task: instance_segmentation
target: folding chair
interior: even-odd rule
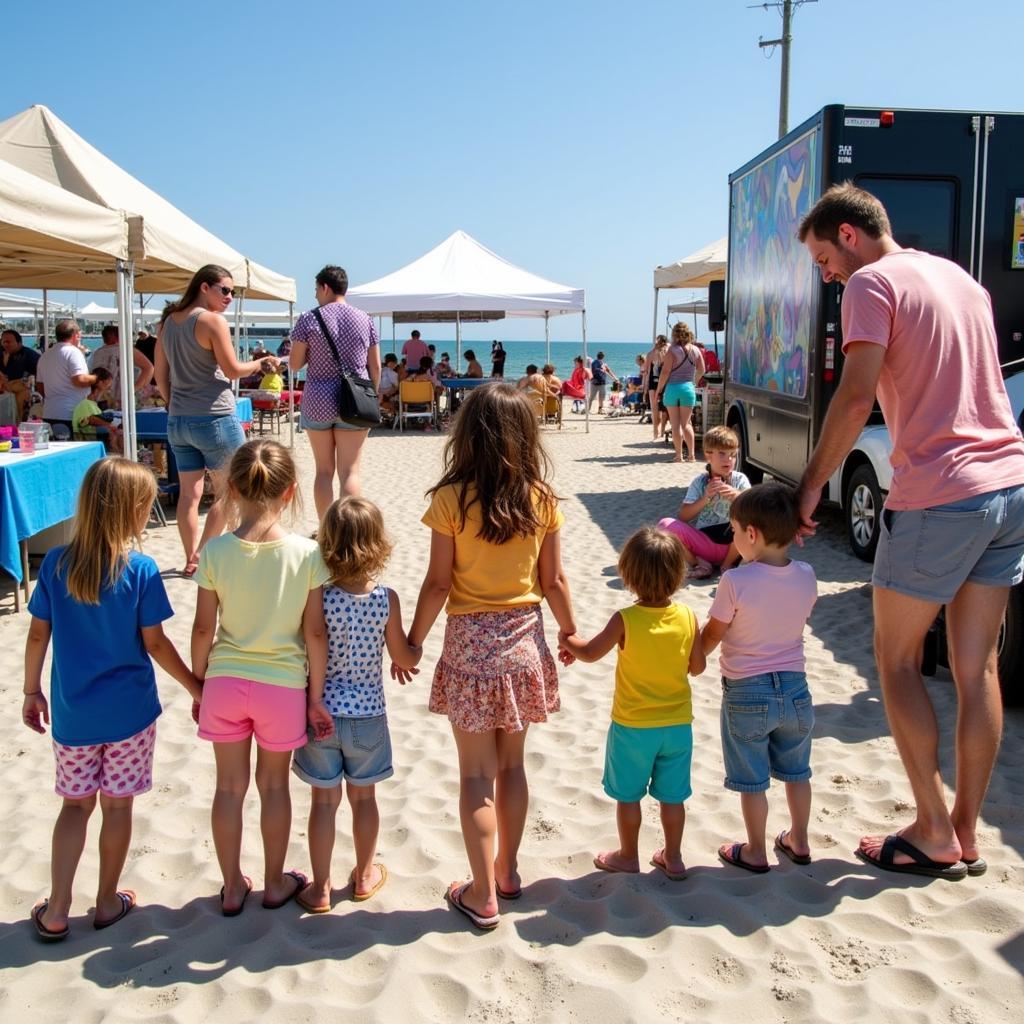
[[[404,431],[405,420],[425,419],[432,425],[437,426],[438,418],[438,408],[433,384],[430,380],[416,381],[403,380],[399,383],[397,423],[400,431]]]
[[[549,395],[546,398],[544,408],[544,422],[557,424],[558,429],[562,429],[563,395]]]

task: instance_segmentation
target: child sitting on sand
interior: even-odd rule
[[[99,879],[93,928],[102,930],[122,919],[136,904],[135,892],[117,889],[131,840],[133,799],[151,789],[156,721],[161,712],[151,657],[198,700],[201,687],[164,633],[161,623],[173,614],[155,561],[132,549],[145,528],[157,490],[152,474],[140,465],[115,457],[95,462],[84,476],[70,544],[50,550],[43,560],[28,608],[31,619],[26,645],[23,722],[39,734],[50,721],[50,708],[40,686],[43,663],[52,635],[53,647],[50,687],[57,795],[64,799],[53,833],[50,896],[36,905],[31,914],[38,937],[46,943],[66,939],[74,879],[98,795],[103,820],[99,848]]]
[[[811,863],[808,834],[811,798],[809,765],[814,712],[804,669],[803,629],[816,600],[816,578],[810,565],[789,558],[787,548],[796,536],[799,519],[793,491],[780,483],[766,483],[747,490],[733,502],[731,511],[736,545],[746,564],[724,573],[701,636],[705,656],[721,642],[722,699],[721,730],[727,789],[739,792],[748,841],[722,844],[718,854],[725,862],[755,873],[769,872],[765,844],[770,776],[784,783],[791,817],[790,827],[776,836],[775,849],[799,865]]]
[[[642,817],[641,800],[649,792],[660,804],[665,846],[653,854],[650,863],[673,881],[686,877],[680,849],[685,820],[685,801],[691,795],[690,774],[692,751],[692,702],[688,675],[702,672],[706,664],[693,611],[672,601],[672,595],[682,584],[686,566],[680,545],[662,530],[646,526],[628,538],[617,564],[623,582],[638,598],[632,606],[614,613],[604,629],[587,643],[577,635],[559,634],[560,657],[565,664],[577,659],[592,663],[617,648],[616,682],[606,749],[603,785],[608,796],[617,801],[618,850],[599,853],[593,863],[604,872],[639,872],[638,840]]]
[[[692,481],[685,496],[677,519],[667,518],[660,520],[659,526],[676,535],[683,544],[685,560],[690,567],[689,578],[699,580],[710,578],[718,566],[726,570],[740,558],[732,540],[733,531],[730,521],[730,505],[739,494],[750,487],[748,477],[735,468],[740,440],[731,428],[718,426],[708,430],[701,445],[708,462],[705,472]]]
[[[327,510],[318,532],[319,547],[332,580],[324,586],[323,612],[327,628],[329,650],[322,704],[333,718],[334,728],[330,735],[319,736],[309,727],[306,746],[296,749],[292,771],[313,788],[308,833],[313,879],[296,900],[309,914],[327,913],[331,908],[331,864],[336,828],[335,822],[344,780],[351,809],[356,865],[350,876],[355,901],[367,901],[387,882],[387,867],[374,861],[379,830],[379,816],[374,785],[394,775],[382,676],[382,655],[385,644],[402,683],[421,658],[422,649],[409,647],[403,627],[397,593],[376,583],[392,552],[378,507],[365,498],[348,496],[335,501]]]

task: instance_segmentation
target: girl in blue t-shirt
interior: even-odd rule
[[[103,929],[122,919],[135,905],[135,893],[117,888],[131,839],[133,798],[151,789],[156,717],[161,713],[151,657],[197,700],[202,689],[164,633],[161,623],[173,615],[155,561],[131,548],[139,542],[156,495],[155,481],[148,469],[121,458],[106,458],[90,466],[81,488],[71,543],[46,554],[28,608],[32,617],[26,645],[23,723],[41,735],[51,720],[56,767],[56,793],[64,799],[53,833],[50,895],[35,906],[31,917],[40,940],[53,943],[67,937],[74,878],[98,795],[103,820],[94,928]],[[51,635],[53,642],[49,705],[41,690],[41,674]]]

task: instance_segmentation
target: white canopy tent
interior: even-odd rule
[[[487,248],[463,231],[457,230],[437,246],[418,259],[389,275],[350,289],[345,297],[349,303],[370,314],[391,316],[394,322],[455,322],[457,360],[461,360],[461,323],[482,322],[510,317],[544,317],[548,361],[550,357],[549,317],[570,314],[581,314],[583,349],[586,356],[585,291],[548,280],[512,264]]]
[[[250,261],[119,167],[65,124],[45,106],[36,105],[0,123],[0,160],[6,160],[38,179],[95,205],[118,213],[127,224],[127,251],[118,264],[116,284],[122,367],[131,366],[133,289],[165,294],[182,291],[198,268],[210,262],[224,266],[249,298],[296,300],[295,283]],[[130,386],[131,374],[122,373],[122,401],[125,417],[125,450],[132,458],[135,450],[134,425],[134,395]],[[53,284],[48,286],[108,290],[107,284]],[[245,299],[239,296],[238,309]]]
[[[660,289],[706,288],[711,281],[724,280],[726,275],[727,255],[727,238],[723,237],[688,256],[683,259],[669,265],[656,267],[654,271],[654,325],[652,336],[657,333],[657,310]],[[670,307],[669,312],[680,311]]]

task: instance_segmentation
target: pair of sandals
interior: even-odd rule
[[[711,578],[715,575],[715,567],[703,559],[698,559],[695,565],[689,568],[686,575],[688,580],[705,580]]]
[[[49,904],[49,899],[44,899],[33,908],[31,915],[33,924],[38,938],[45,943],[53,943],[60,942],[66,939],[70,933],[70,926],[66,925],[60,930],[50,929],[43,924],[42,918]],[[102,920],[95,918],[93,922],[93,927],[96,931],[108,928],[123,919],[137,904],[136,894],[130,890],[120,890],[115,893],[120,903],[120,908],[117,914],[110,918]]]

